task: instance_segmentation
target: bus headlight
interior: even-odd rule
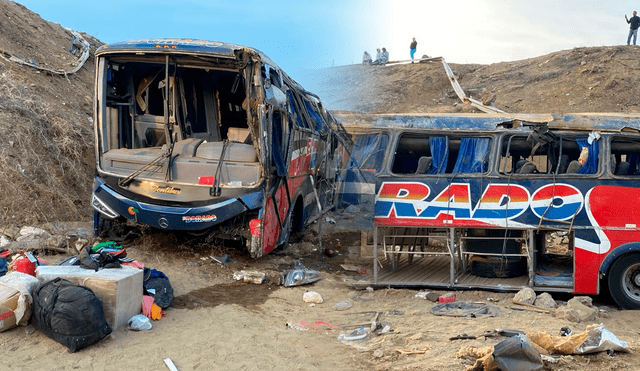
[[[119,214],[109,207],[94,194],[92,196],[91,204],[94,209],[110,219],[114,219],[120,216],[119,215]]]

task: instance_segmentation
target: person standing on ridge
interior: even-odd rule
[[[629,19],[628,20],[626,13],[625,15],[625,19],[628,24],[630,24],[630,29],[627,40],[627,45],[630,45],[630,42],[633,35],[633,45],[636,45],[636,41],[637,37],[638,27],[640,27],[640,17],[637,16],[637,12],[633,11],[632,15],[634,15]]]
[[[410,45],[410,54],[412,62],[413,64],[414,57],[415,51],[416,53],[417,46],[417,42],[414,36],[413,39]]]

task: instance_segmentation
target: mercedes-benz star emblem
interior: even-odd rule
[[[169,223],[167,219],[163,217],[158,220],[158,223],[161,228],[167,228],[169,225]]]

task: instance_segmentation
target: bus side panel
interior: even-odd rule
[[[593,228],[599,232],[600,243],[598,248],[583,240],[576,240],[576,262],[575,291],[581,293],[597,293],[598,273],[602,262],[608,253],[622,244],[640,241],[640,205],[635,201],[640,199],[640,189],[636,188],[617,186],[608,186],[602,185],[593,187],[586,195],[586,209]]]
[[[286,213],[288,209],[286,191],[283,184],[283,186],[279,187],[275,194],[275,197],[271,197],[266,201],[266,208],[263,217],[263,221],[262,250],[263,254],[268,253],[274,249],[280,236],[281,231],[280,224],[284,225],[286,218]],[[276,202],[278,213],[276,213],[276,208],[274,204],[274,198]],[[278,216],[280,217],[280,221],[278,221]]]
[[[582,248],[578,244],[577,238],[574,252],[575,256],[574,289],[574,293],[587,294],[598,294],[598,271],[601,263],[604,258],[604,254],[598,254]]]

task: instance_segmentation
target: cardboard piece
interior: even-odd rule
[[[20,291],[0,283],[0,333],[14,327],[18,324],[17,323],[15,311],[17,308],[20,295]]]
[[[127,324],[128,320],[133,316],[141,313],[143,290],[143,273],[141,269],[127,267],[108,269],[103,269],[96,271],[78,266],[39,266],[36,270],[36,276],[41,283],[48,282],[59,277],[71,282],[91,289],[102,302],[107,321],[113,330]]]
[[[39,281],[34,277],[24,273],[14,271],[0,277],[0,332],[5,331],[18,325],[27,326],[31,315],[32,293]]]

